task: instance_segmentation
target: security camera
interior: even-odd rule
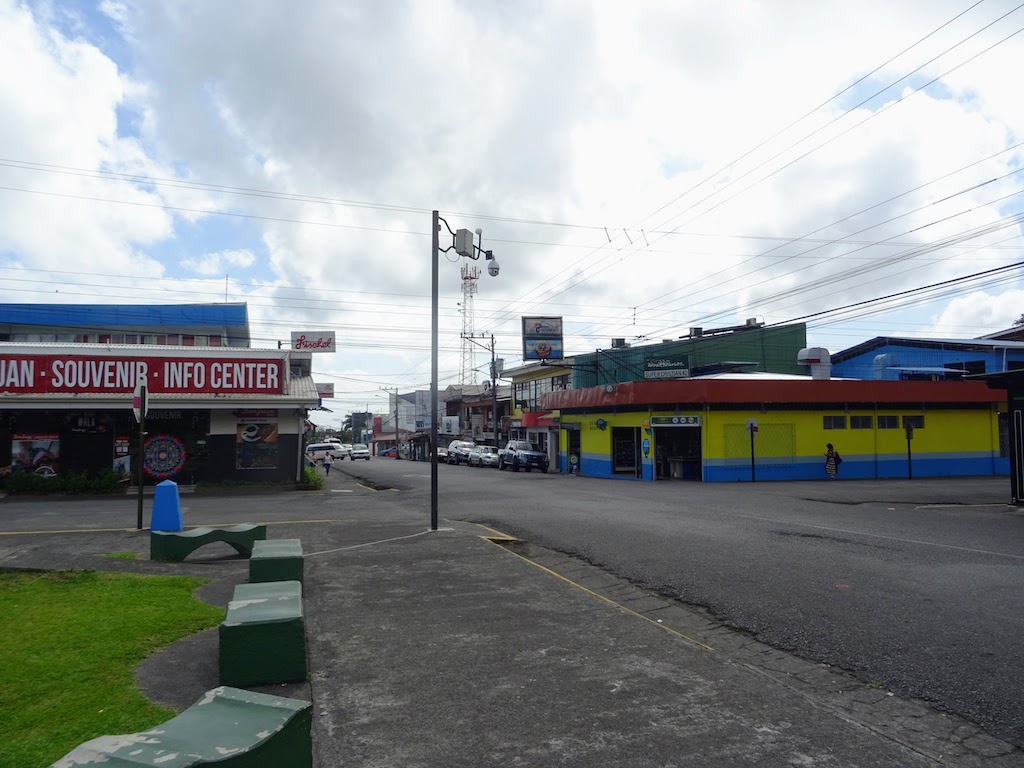
[[[496,259],[492,259],[488,265],[488,272],[490,276],[495,277],[499,274],[500,267]]]

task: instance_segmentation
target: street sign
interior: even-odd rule
[[[759,426],[757,420],[754,418],[749,418],[746,424],[746,429],[752,436],[757,434],[759,430]]]
[[[141,422],[143,417],[148,413],[148,393],[146,384],[140,380],[135,389],[133,395],[133,399],[132,408],[134,416],[137,422]]]

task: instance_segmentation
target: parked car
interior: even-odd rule
[[[368,446],[364,444],[353,444],[350,452],[349,457],[353,462],[357,459],[362,459],[369,460],[372,455]]]
[[[454,440],[448,446],[447,464],[455,464],[468,463],[469,451],[476,445],[472,441]]]
[[[397,454],[397,451],[395,447],[390,447],[379,452],[377,456],[395,458]]]
[[[498,467],[498,449],[494,446],[486,446],[476,445],[470,450],[467,461],[469,466],[494,467]]]
[[[514,440],[508,442],[505,448],[498,453],[498,469],[503,470],[507,467],[511,467],[513,472],[517,472],[522,468],[528,472],[535,467],[540,469],[543,473],[547,473],[549,466],[549,460],[547,454],[539,450],[532,444],[526,441]]]
[[[322,463],[324,456],[329,452],[334,460],[344,459],[349,454],[341,444],[329,442],[319,443],[308,445],[306,449],[306,454],[313,463]]]
[[[448,452],[446,448],[442,447],[437,448],[437,453],[438,461],[446,461],[448,456]]]

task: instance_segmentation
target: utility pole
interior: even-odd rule
[[[399,454],[399,398],[398,394],[399,390],[395,386],[394,391],[395,402],[394,407],[395,441],[395,458],[397,459],[401,458]],[[391,395],[391,388],[385,387],[380,387],[381,390],[386,391]]]
[[[499,421],[498,412],[498,367],[495,355],[495,338],[492,332],[491,337],[491,365],[490,370],[493,396],[492,409],[492,417],[494,441],[496,448],[500,450],[500,445],[498,425]]]
[[[499,443],[498,418],[498,385],[497,380],[500,372],[496,355],[495,337],[492,332],[490,336],[490,346],[482,344],[474,339],[472,335],[463,335],[464,343],[468,341],[491,351],[490,376],[492,388],[492,427],[494,443],[496,447],[500,447]],[[486,334],[482,333],[479,335],[486,339]]]

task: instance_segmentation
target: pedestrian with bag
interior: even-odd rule
[[[831,480],[835,480],[837,475],[839,465],[842,463],[843,459],[831,443],[827,443],[825,469]]]
[[[333,459],[330,449],[324,454],[323,465],[325,471],[325,475],[329,477],[330,470],[332,466]]]

